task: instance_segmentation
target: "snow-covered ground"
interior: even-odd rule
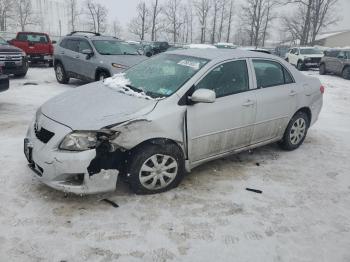
[[[121,181],[116,192],[104,195],[87,197],[65,196],[37,182],[28,168],[22,152],[26,129],[38,106],[51,97],[82,84],[78,80],[70,85],[57,85],[52,68],[31,68],[25,79],[11,79],[11,90],[0,95],[0,261],[225,261],[350,261],[350,82],[335,76],[318,76],[318,72],[306,72],[320,78],[326,87],[325,104],[319,120],[309,133],[304,145],[297,151],[285,152],[273,145],[212,162],[196,169],[186,177],[179,188],[163,194],[148,196],[135,196]],[[116,208],[100,200],[105,198],[115,201],[120,207]],[[246,191],[247,187],[263,190],[262,195]]]

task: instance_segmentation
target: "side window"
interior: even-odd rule
[[[283,67],[284,78],[285,80],[285,84],[289,84],[294,83],[294,80],[289,72]]]
[[[59,43],[60,47],[65,48],[67,48],[67,39],[63,39],[60,43],[60,45]]]
[[[196,87],[196,89],[209,89],[215,91],[217,98],[218,98],[249,90],[249,77],[246,60],[242,60],[238,61],[228,62],[218,66],[205,76]]]
[[[68,39],[66,44],[66,48],[72,51],[77,52],[79,51],[79,46],[78,48],[79,42],[80,41],[72,39]]]
[[[82,53],[82,51],[87,49],[92,50],[92,49],[89,43],[87,42],[89,41],[84,40],[80,40],[79,43],[79,53]]]
[[[257,83],[257,87],[260,88],[264,88],[268,87],[281,85],[285,84],[284,73],[282,66],[279,63],[271,61],[263,60],[253,60],[254,67],[256,75]]]
[[[344,53],[346,52],[342,51],[338,53],[337,57],[340,59],[345,59],[346,54]]]

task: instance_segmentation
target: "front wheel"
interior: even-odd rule
[[[66,73],[66,72],[62,64],[61,63],[57,63],[55,66],[55,72],[57,81],[61,84],[67,84],[69,82],[69,78]]]
[[[154,194],[167,191],[178,186],[182,179],[185,173],[183,153],[176,145],[170,144],[155,145],[155,144],[143,146],[131,154],[131,159],[127,168],[127,180],[132,190],[137,194]]]
[[[306,137],[310,123],[310,121],[306,113],[300,111],[293,116],[286,129],[285,132],[283,139],[279,144],[280,145],[282,149],[290,151],[294,150],[300,147],[301,145],[304,141]]]
[[[303,71],[304,69],[304,67],[303,62],[299,61],[298,61],[297,65],[297,69],[300,71]]]
[[[326,69],[325,64],[321,64],[319,70],[319,74],[321,75],[325,75],[326,73]]]
[[[342,77],[345,79],[350,80],[350,67],[346,67],[346,69],[345,67],[342,73]]]

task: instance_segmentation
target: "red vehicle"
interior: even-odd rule
[[[51,41],[49,36],[45,33],[31,32],[18,32],[16,38],[10,41],[11,45],[13,45],[21,49],[26,52],[28,59],[31,63],[40,62],[48,63],[51,68],[53,65],[53,55],[54,49],[53,44],[55,44],[55,41]]]

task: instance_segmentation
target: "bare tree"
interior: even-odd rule
[[[92,30],[97,33],[104,32],[106,29],[106,24],[108,12],[107,8],[99,3],[98,3],[93,0],[87,0],[86,2],[87,16],[89,20]]]
[[[313,45],[315,41],[317,36],[321,30],[327,28],[328,26],[337,22],[339,18],[334,11],[336,6],[337,6],[338,0],[296,0],[291,2],[297,5],[296,11],[290,16],[283,18],[283,24],[284,28],[288,31],[293,41],[294,40],[299,40],[300,45],[306,45],[310,44]]]
[[[234,0],[230,0],[230,6],[228,18],[227,35],[226,41],[227,43],[230,42],[231,27],[232,25],[233,12],[233,8]]]
[[[137,16],[132,19],[129,25],[129,28],[130,32],[136,35],[141,39],[139,40],[144,40],[145,36],[149,29],[148,21],[149,11],[146,5],[145,1],[141,1],[137,6]]]
[[[210,9],[210,1],[208,0],[196,0],[194,3],[195,11],[196,9],[196,14],[198,18],[200,24],[201,30],[200,42],[205,44],[206,38],[207,22],[208,16]]]
[[[182,9],[181,0],[169,0],[164,8],[165,19],[166,19],[168,24],[167,28],[167,32],[172,35],[172,40],[175,44],[176,43],[178,38],[179,32],[180,29],[183,24],[183,18],[182,20],[180,16],[180,12]]]
[[[217,19],[220,6],[220,0],[212,0],[213,9],[212,26],[211,39],[211,43],[214,44],[216,38],[215,38],[217,27]]]
[[[220,6],[221,12],[220,10],[221,14],[219,26],[218,37],[218,42],[221,42],[222,37],[224,28],[224,24],[226,17],[227,13],[225,7],[226,9],[227,0],[221,0]]]
[[[31,0],[15,0],[14,3],[14,11],[16,12],[17,22],[23,32],[24,31],[28,25],[32,25],[37,23],[34,12],[33,11],[31,3]]]
[[[121,34],[122,36],[123,29],[121,25],[120,24],[119,20],[116,18],[112,23],[112,32],[113,36],[116,36],[114,37],[120,38]]]
[[[159,3],[159,0],[155,0],[152,4],[151,9],[152,24],[151,31],[151,41],[156,41],[156,33],[159,28],[159,17],[162,11],[162,8]]]
[[[10,17],[11,19],[11,13],[13,10],[13,0],[0,0],[0,30],[2,31],[6,31],[7,29],[7,22]]]
[[[68,8],[69,20],[70,27],[71,31],[75,31],[76,29],[77,20],[80,14],[80,13],[78,10],[78,5],[77,0],[66,0]]]

